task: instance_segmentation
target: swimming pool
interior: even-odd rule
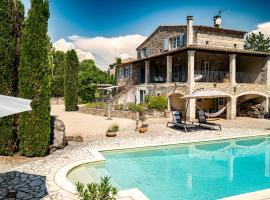
[[[270,188],[270,137],[262,137],[253,139],[229,140],[207,143],[190,144],[179,146],[164,146],[156,148],[136,149],[101,152],[106,159],[105,163],[97,164],[88,164],[80,166],[72,170],[68,175],[68,179],[72,182],[88,182],[99,181],[99,178],[105,176],[111,176],[112,183],[120,189],[138,188],[149,198],[155,200],[195,199],[216,199],[259,190]]]

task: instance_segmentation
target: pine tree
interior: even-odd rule
[[[268,36],[267,38],[260,32],[257,34],[252,32],[246,37],[245,44],[245,48],[248,49],[257,51],[270,52],[270,39]]]
[[[0,94],[12,96],[17,96],[18,90],[18,73],[20,49],[21,26],[24,15],[24,9],[22,3],[18,0],[1,0],[0,3],[0,68]],[[17,117],[13,115],[14,116],[8,116],[0,119],[0,155],[12,155],[16,147],[16,121]]]
[[[64,76],[64,92],[65,106],[65,110],[68,111],[76,111],[78,108],[77,103],[78,105],[78,79],[79,63],[75,50],[71,50],[66,53],[65,78]]]
[[[22,38],[19,74],[19,92],[21,97],[33,100],[31,102],[32,112],[26,112],[21,114],[19,120],[19,130],[20,148],[23,155],[30,156],[43,156],[47,154],[50,137],[50,90],[51,70],[49,60],[50,42],[47,34],[49,13],[49,5],[48,0],[31,0],[31,8],[28,13],[28,16],[24,23]]]

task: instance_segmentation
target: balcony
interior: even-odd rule
[[[262,78],[261,73],[254,73],[240,72],[236,72],[236,82],[239,83],[255,83],[262,84]]]
[[[229,80],[229,72],[225,71],[206,71],[196,70],[194,76],[197,82],[212,82],[219,83],[228,82]]]

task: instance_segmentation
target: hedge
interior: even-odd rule
[[[77,103],[78,105],[78,77],[79,67],[79,63],[75,50],[71,50],[66,53],[66,63],[65,67],[64,84],[64,92],[65,106],[65,110],[68,111],[76,111],[78,108]]]
[[[21,97],[33,100],[32,101],[31,106],[33,111],[20,114],[19,121],[19,129],[20,149],[23,155],[28,156],[43,156],[47,154],[50,137],[50,90],[51,68],[49,61],[50,41],[47,33],[49,13],[49,5],[48,0],[31,0],[31,8],[28,13],[28,16],[24,23],[21,47],[21,52],[19,74],[19,92]]]

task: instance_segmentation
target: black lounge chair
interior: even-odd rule
[[[198,111],[198,122],[200,127],[210,128],[211,130],[215,130],[215,127],[219,128],[219,130],[223,130],[221,128],[221,125],[216,123],[211,122],[207,122],[205,113],[203,112],[205,111]]]
[[[193,130],[197,131],[197,126],[189,124],[183,122],[181,118],[181,113],[178,111],[172,111],[173,122],[172,120],[172,122],[168,122],[166,126],[169,126],[167,125],[171,124],[179,128],[183,128],[185,131],[186,133],[188,129],[189,130]]]

